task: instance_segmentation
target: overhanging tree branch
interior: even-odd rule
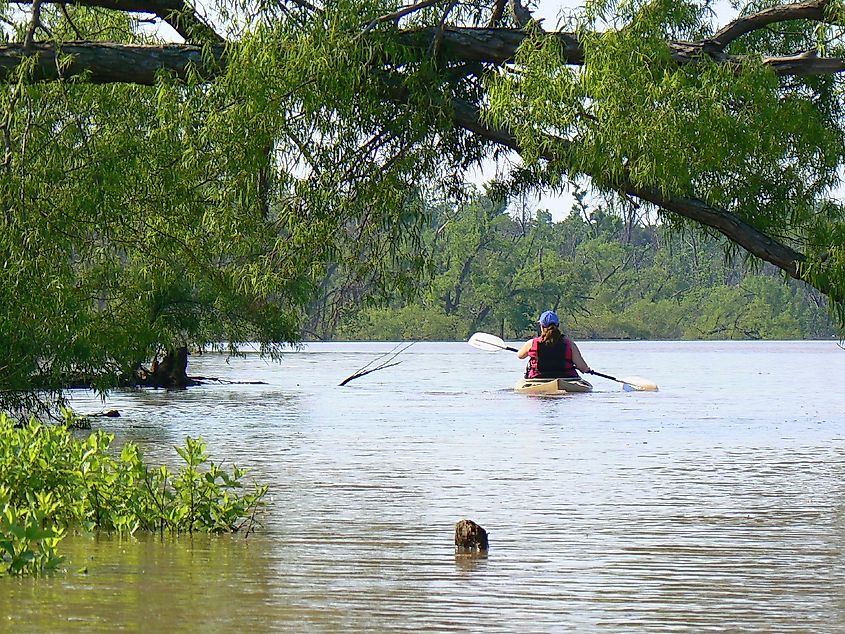
[[[523,30],[462,27],[447,29],[443,33],[442,50],[446,58],[458,62],[471,62],[503,65],[513,62],[518,48],[528,36]],[[834,74],[845,70],[845,60],[835,57],[819,57],[814,51],[786,56],[770,56],[757,59],[780,76],[804,76]],[[695,64],[705,58],[741,69],[745,65],[756,60],[748,56],[725,54],[721,47],[710,41],[691,42],[671,41],[666,43],[672,60],[680,65]],[[546,34],[560,41],[564,60],[567,64],[578,66],[585,64],[585,52],[581,41],[576,33],[556,32]],[[404,33],[400,36],[406,44],[420,48],[434,36],[433,27]]]
[[[724,26],[715,33],[711,40],[723,48],[739,37],[778,22],[798,20],[810,20],[822,22],[826,20],[826,11],[831,0],[814,0],[809,1],[771,7],[753,14],[741,17]]]
[[[191,67],[204,77],[209,78],[218,73],[220,67],[208,68],[204,62],[201,47],[183,44],[161,45],[137,45],[80,42],[63,44],[59,47],[52,44],[34,43],[28,52],[22,44],[0,46],[0,81],[8,81],[13,78],[24,57],[31,55],[37,56],[37,62],[32,74],[32,81],[50,81],[83,76],[88,81],[95,84],[118,83],[145,85],[154,85],[157,73],[169,73],[181,79],[186,78]],[[214,45],[213,50],[214,56],[221,64],[225,63],[224,45]]]
[[[64,45],[62,50],[72,61],[63,65],[56,56],[55,49],[47,45],[34,45],[39,57],[38,74],[41,79],[52,79],[89,73],[90,80],[96,83],[104,83],[130,80],[135,84],[152,85],[158,72],[164,69],[180,77],[186,76],[190,64],[202,69],[200,48],[182,45],[162,46],[135,46],[96,44]],[[798,263],[806,259],[804,255],[778,242],[731,213],[712,207],[702,200],[665,195],[655,188],[638,187],[626,179],[613,184],[614,189],[647,201],[661,208],[715,229],[754,255],[779,267],[792,277],[799,278]],[[471,132],[505,147],[519,151],[518,143],[510,132],[490,127],[480,121],[476,109],[468,104],[456,104],[454,120],[456,124]],[[21,47],[0,47],[0,77],[4,76],[17,65],[23,52]],[[554,153],[547,152],[543,158],[554,160]],[[222,47],[217,48],[220,61],[224,58]]]
[[[205,57],[199,47],[188,44],[146,46],[85,42],[64,43],[60,48],[48,43],[14,44],[0,46],[0,81],[10,79],[25,56],[36,55],[38,62],[32,77],[36,81],[62,79],[80,76],[93,83],[127,83],[152,85],[158,73],[165,72],[184,79],[193,68],[201,77],[212,79],[226,65],[225,49],[216,33],[216,43]],[[624,179],[611,184],[614,189],[652,203],[661,208],[717,230],[756,256],[777,266],[793,277],[800,277],[797,264],[805,259],[804,255],[773,239],[726,210],[717,209],[698,199],[664,195],[658,188],[639,187]],[[438,26],[397,33],[398,40],[409,46],[428,51],[434,37],[438,35],[440,52],[447,61],[459,64],[484,64],[498,66],[513,63],[517,51],[529,35],[520,29],[467,27],[444,27]],[[827,21],[828,0],[817,0],[778,6],[736,19],[711,37],[697,42],[667,41],[671,57],[678,64],[694,64],[703,58],[741,68],[753,58],[725,53],[724,48],[737,38],[777,22],[797,20]],[[194,16],[188,20],[200,21],[185,0],[77,0],[76,4],[126,11],[155,13],[180,27],[187,35],[191,35],[186,22],[179,23],[174,16]],[[820,57],[810,51],[795,55],[766,57],[757,59],[779,75],[828,75],[845,71],[845,60],[833,57]],[[520,151],[515,139],[509,131],[493,129],[479,121],[475,106],[456,107],[455,121],[459,126],[495,143]],[[585,51],[578,34],[560,32],[545,35],[557,39],[561,45],[565,64],[584,65]],[[435,3],[422,0],[385,17],[399,16]],[[497,12],[503,3],[496,3]]]
[[[753,255],[776,266],[793,278],[803,279],[799,272],[799,263],[807,260],[805,255],[777,241],[730,212],[716,208],[699,199],[667,195],[656,188],[639,187],[624,177],[613,184],[612,189],[651,203],[660,208],[712,228],[718,231]],[[508,131],[487,125],[481,121],[477,110],[468,103],[454,102],[454,120],[457,125],[473,133],[518,152],[520,148],[515,136]],[[547,150],[542,153],[543,158],[552,161],[558,158],[554,151]],[[549,146],[557,145],[565,147],[568,142],[563,139],[552,139]],[[831,290],[819,288],[823,293]]]
[[[188,44],[144,45],[88,42],[69,42],[58,46],[48,43],[34,43],[29,52],[23,44],[0,45],[0,81],[8,81],[27,54],[38,55],[38,65],[32,77],[33,81],[50,81],[84,75],[92,84],[117,83],[153,85],[157,71],[169,72],[180,78],[186,77],[188,68],[193,66],[202,77],[212,79],[225,66],[225,47],[221,44],[213,45],[211,51],[214,67],[206,66],[199,46]],[[523,32],[509,29],[444,29],[439,48],[450,61],[501,65],[512,62],[517,48],[526,36]],[[784,57],[766,57],[761,61],[780,76],[803,76],[836,74],[845,71],[845,60],[829,57],[817,57],[812,52]],[[682,64],[693,63],[701,58],[706,44],[673,43],[673,59]],[[567,62],[576,65],[582,64],[584,51],[571,34],[552,34],[564,43]],[[426,50],[437,33],[433,28],[402,34],[406,43],[415,46],[424,42]],[[723,56],[722,61],[741,66],[744,60],[737,56]]]
[[[439,25],[397,33],[399,40],[409,46],[428,51],[433,40],[437,39],[439,52],[448,60],[457,63],[473,62],[499,65],[513,63],[518,48],[529,35],[522,29],[479,27],[443,27]],[[749,56],[729,55],[724,50],[727,45],[739,37],[777,22],[800,20],[827,21],[826,11],[830,0],[815,0],[778,6],[735,20],[721,29],[711,38],[695,42],[667,41],[671,58],[680,65],[693,64],[705,58],[739,68],[753,60]],[[189,42],[200,41],[222,43],[223,39],[183,0],[74,0],[71,4],[129,12],[154,13],[167,22]],[[845,60],[834,57],[819,57],[813,50],[798,54],[765,57],[758,59],[780,76],[804,76],[833,74],[845,71]],[[577,33],[555,32],[546,35],[559,40],[566,64],[583,65],[585,57],[583,44]],[[89,50],[75,67],[89,73],[93,82],[104,83],[121,79],[101,79],[99,59],[106,69],[112,66],[107,54],[100,57]],[[176,45],[166,45],[168,54],[161,56],[162,68],[180,75],[187,62],[176,59]],[[428,0],[422,1],[374,20],[369,28],[379,21],[395,18],[434,4]],[[19,57],[15,50],[18,44],[8,44],[0,54],[7,58],[2,68],[9,68],[9,60]],[[127,69],[126,83],[134,83],[132,69]],[[193,57],[193,49],[186,44],[185,57]],[[144,49],[153,58],[157,57],[155,47]],[[116,44],[108,44],[110,52],[116,51]],[[54,79],[55,75],[47,74],[42,79]],[[60,0],[38,0],[44,3],[56,2]],[[20,4],[32,4],[21,0],[15,0]]]

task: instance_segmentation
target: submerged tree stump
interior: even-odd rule
[[[150,387],[174,388],[178,389],[198,384],[187,376],[188,352],[187,345],[169,350],[165,355],[160,363],[157,358],[151,363],[150,371],[139,373],[139,384]]]
[[[463,519],[456,523],[455,530],[455,540],[456,552],[461,553],[479,553],[486,552],[489,548],[488,536],[485,529],[473,521],[468,519]]]
[[[117,378],[116,383],[111,387],[140,387],[174,389],[183,389],[191,386],[202,385],[208,382],[215,382],[223,384],[267,384],[262,381],[236,381],[210,377],[199,376],[189,377],[187,373],[188,358],[190,354],[187,345],[168,349],[160,361],[157,355],[147,369],[140,361],[135,364],[133,368]],[[81,375],[69,378],[64,384],[64,389],[95,389],[95,384],[91,377]],[[103,416],[116,417],[120,415],[115,409],[110,412],[104,412],[91,416]]]

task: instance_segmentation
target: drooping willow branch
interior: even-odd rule
[[[184,79],[193,68],[200,76],[211,80],[226,67],[226,50],[219,38],[204,51],[198,46],[183,44],[145,46],[87,42],[67,43],[59,46],[42,42],[16,43],[0,46],[0,81],[17,78],[15,71],[25,58],[35,55],[37,62],[31,77],[34,81],[64,79],[80,76],[93,83],[125,83],[151,85],[155,83],[157,74],[163,71]],[[738,38],[776,23],[800,20],[833,23],[829,0],[811,0],[772,7],[734,20],[720,29],[711,37],[695,42],[667,41],[671,57],[679,65],[695,64],[704,59],[740,68],[750,62],[762,62],[780,76],[829,75],[845,71],[845,60],[835,57],[820,57],[810,51],[758,58],[726,53],[726,47]],[[659,207],[717,230],[756,256],[777,266],[793,277],[799,277],[798,264],[805,259],[804,255],[766,235],[726,210],[716,209],[699,199],[666,195],[656,188],[638,187],[624,178],[611,185],[617,191],[645,200]],[[438,41],[438,53],[455,68],[474,65],[499,66],[513,63],[517,50],[529,36],[524,30],[480,27],[451,27],[439,24],[425,28],[396,32],[397,39],[407,46],[418,49],[421,57],[431,52],[431,41]],[[151,12],[179,26],[175,16],[195,16],[187,19],[202,21],[184,0],[77,0],[69,3],[132,12]],[[454,119],[456,124],[492,142],[519,151],[518,143],[510,131],[494,129],[479,122],[475,104],[456,105]],[[559,40],[565,64],[575,65],[585,64],[585,50],[578,34],[560,32],[543,35]],[[395,19],[436,3],[421,0],[382,17]],[[495,2],[494,12],[501,11],[504,2]],[[396,75],[401,81],[401,69]]]

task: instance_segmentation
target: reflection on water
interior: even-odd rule
[[[68,572],[41,579],[0,579],[0,632],[301,630],[628,631],[686,630],[845,631],[842,598],[845,523],[843,511],[844,353],[831,343],[583,343],[581,349],[593,367],[615,375],[638,374],[658,382],[661,392],[626,393],[617,384],[595,379],[596,392],[562,399],[528,397],[508,391],[522,366],[512,355],[485,354],[461,344],[418,344],[402,355],[403,364],[336,388],[337,383],[392,344],[319,345],[287,356],[280,366],[251,357],[228,360],[215,354],[192,358],[192,373],[231,380],[266,381],[266,385],[208,385],[183,392],[129,391],[114,395],[105,406],[121,410],[121,419],[97,419],[102,428],[139,443],[152,461],[175,462],[173,447],[187,435],[203,435],[215,460],[251,467],[254,478],[271,484],[271,504],[264,532],[248,537],[71,537],[63,545]],[[454,555],[454,522],[467,516],[489,531],[491,549],[487,557]],[[81,411],[99,411],[104,404],[80,394],[75,405]]]

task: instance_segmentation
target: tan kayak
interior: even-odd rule
[[[560,378],[558,379],[522,379],[514,386],[514,390],[521,393],[544,395],[558,395],[566,393],[583,393],[592,391],[592,385],[584,379],[568,379]]]

